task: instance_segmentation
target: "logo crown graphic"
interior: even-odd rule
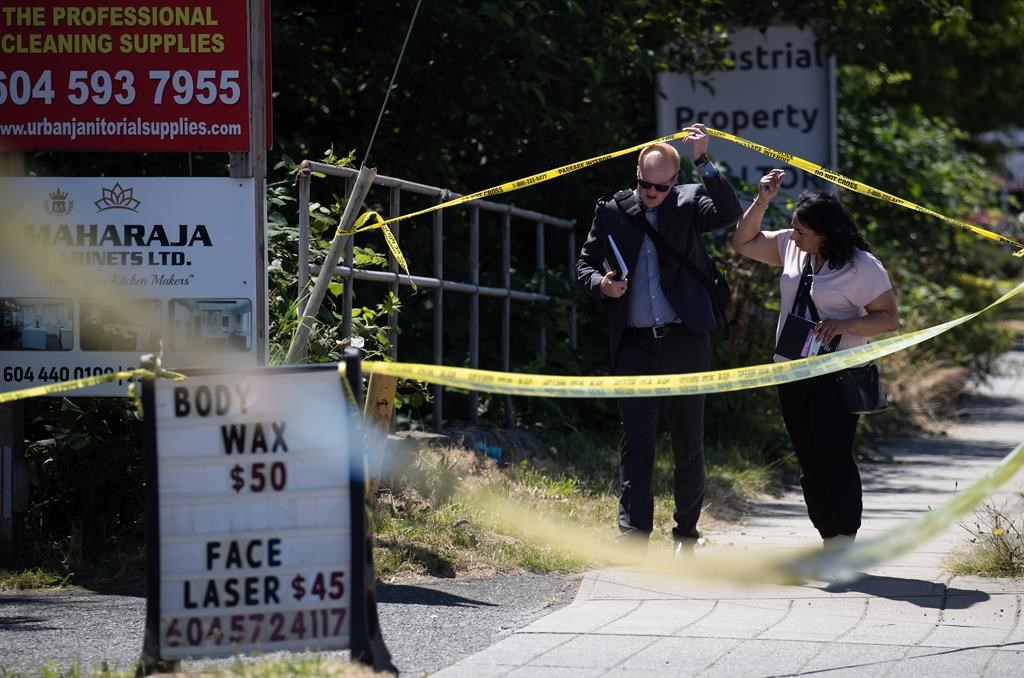
[[[98,211],[104,211],[114,209],[123,209],[132,211],[136,211],[142,202],[135,198],[133,194],[134,189],[130,187],[122,187],[117,181],[112,188],[102,188],[102,197],[94,203]]]

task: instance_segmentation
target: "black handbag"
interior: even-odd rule
[[[847,410],[852,414],[870,414],[884,411],[888,406],[887,396],[883,390],[878,369],[874,362],[858,367],[852,368],[839,372],[836,377],[839,384],[842,397]]]
[[[721,328],[730,325],[727,314],[732,300],[732,294],[725,277],[698,237],[698,244],[705,257],[708,273],[701,271],[676,250],[666,238],[653,228],[644,215],[635,194],[629,189],[624,189],[616,193],[613,197],[618,206],[654,243],[660,257],[665,256],[677,262],[706,289],[711,300],[717,324]]]

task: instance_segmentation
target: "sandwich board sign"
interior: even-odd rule
[[[145,422],[147,602],[146,629],[142,663],[147,672],[186,658],[209,658],[284,650],[352,650],[352,658],[394,672],[377,623],[371,546],[367,530],[364,485],[364,453],[336,364],[279,368],[189,371],[184,382],[161,378],[143,381],[142,400]],[[349,382],[359,387],[358,355],[347,364]]]

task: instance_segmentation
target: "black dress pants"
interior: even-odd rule
[[[778,390],[784,421],[801,468],[800,480],[809,517],[822,538],[856,534],[861,524],[862,506],[862,486],[858,468],[853,455],[853,442],[859,416],[846,411],[835,375],[823,376],[779,385]]]
[[[622,398],[618,401],[622,427],[620,469],[621,493],[619,511],[619,528],[623,532],[646,538],[653,529],[653,478],[658,421],[662,412],[666,413],[674,456],[674,492],[675,506],[673,536],[678,540],[697,539],[697,524],[704,499],[705,477],[703,438],[704,395],[689,396]],[[619,346],[613,372],[618,376],[689,373],[709,370],[711,358],[710,334],[682,330],[659,339],[627,332]]]

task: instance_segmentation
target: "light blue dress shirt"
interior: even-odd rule
[[[629,276],[628,300],[629,306],[628,327],[650,327],[680,322],[680,319],[666,297],[660,286],[660,269],[655,243],[645,234],[642,241],[640,252],[635,265]],[[656,231],[657,229],[657,210],[644,208],[644,216]]]

